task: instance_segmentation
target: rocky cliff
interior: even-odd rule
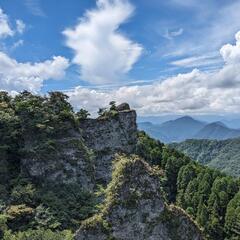
[[[108,118],[90,119],[85,120],[80,123],[80,127],[82,131],[82,136],[86,145],[89,149],[93,150],[95,157],[94,161],[95,173],[96,180],[100,183],[105,183],[109,182],[111,175],[111,171],[112,161],[116,153],[133,153],[135,150],[137,139],[136,111],[132,110],[124,110],[119,112],[116,116]]]
[[[157,239],[164,240],[199,240],[203,239],[202,234],[193,221],[181,210],[174,207],[170,207],[165,204],[164,196],[161,187],[161,176],[159,171],[152,169],[147,163],[135,156],[129,158],[121,156],[117,158],[114,168],[112,180],[108,186],[106,193],[106,199],[102,207],[100,213],[85,221],[75,236],[75,240],[103,240],[112,239],[131,240],[136,239],[140,240],[148,239],[153,240]]]
[[[61,134],[56,138],[43,142],[35,135],[31,140],[26,136],[25,143],[25,157],[21,160],[22,171],[28,174],[31,178],[35,178],[39,181],[45,181],[71,183],[78,183],[87,189],[93,189],[95,183],[105,184],[110,181],[111,173],[111,167],[113,158],[116,153],[133,153],[135,148],[137,139],[136,113],[134,110],[126,109],[120,109],[114,116],[102,117],[103,118],[81,120],[78,126],[70,126],[66,134]]]

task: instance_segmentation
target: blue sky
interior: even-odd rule
[[[151,0],[50,0],[0,0],[0,65],[0,89],[12,92],[18,92],[25,89],[38,93],[44,93],[54,90],[64,90],[70,97],[70,101],[77,107],[81,104],[91,110],[98,108],[101,104],[105,105],[111,99],[118,101],[128,101],[138,110],[141,115],[155,115],[171,113],[184,114],[204,114],[208,113],[221,114],[238,113],[239,103],[239,85],[240,53],[237,34],[240,29],[240,0],[171,0],[167,1]]]

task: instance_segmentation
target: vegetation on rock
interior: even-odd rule
[[[0,238],[7,240],[35,240],[42,239],[57,240],[63,239],[68,240],[73,238],[73,232],[80,226],[81,222],[94,215],[96,220],[88,222],[102,221],[104,209],[108,210],[120,200],[115,194],[129,179],[127,175],[131,176],[133,168],[131,164],[139,161],[137,156],[129,161],[128,156],[116,164],[113,179],[119,179],[114,183],[110,184],[106,191],[106,203],[100,207],[100,213],[95,215],[99,210],[99,203],[103,198],[96,195],[97,185],[107,182],[112,162],[112,157],[116,152],[124,150],[129,154],[137,154],[152,167],[146,167],[151,175],[158,175],[157,182],[161,189],[157,193],[165,192],[160,196],[165,196],[167,203],[176,205],[182,208],[202,227],[205,234],[212,240],[239,239],[240,234],[239,227],[240,208],[239,203],[239,179],[227,176],[219,171],[205,167],[193,161],[185,155],[149,137],[143,132],[138,133],[138,143],[135,142],[137,132],[136,127],[136,114],[130,112],[128,104],[121,105],[122,114],[113,101],[109,109],[98,120],[88,119],[88,112],[83,110],[78,113],[74,112],[67,100],[67,96],[59,92],[53,92],[46,96],[37,96],[25,91],[12,98],[5,92],[0,92]],[[136,207],[136,201],[144,199],[144,194],[148,193],[146,187],[146,192],[132,191],[127,201],[120,201],[121,206],[132,208]],[[108,220],[104,219],[101,226],[108,232],[112,230]],[[99,167],[99,179],[107,181],[100,181],[96,178],[95,171]],[[83,131],[84,126],[88,128],[84,136]],[[135,177],[136,185],[140,179]],[[169,219],[168,214],[162,215]],[[173,207],[179,214],[178,208]],[[94,131],[96,123],[98,129]],[[129,121],[124,126],[124,121]]]

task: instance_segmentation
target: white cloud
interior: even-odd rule
[[[237,65],[240,61],[240,32],[239,32],[235,35],[236,41],[236,45],[227,44],[222,47],[220,51],[221,54],[225,62],[231,64],[237,63]]]
[[[23,45],[24,43],[25,42],[21,39],[17,41],[12,45],[11,50],[13,50]]]
[[[21,34],[23,33],[26,27],[25,23],[21,20],[20,19],[16,20],[16,28],[11,28],[9,19],[8,15],[4,13],[2,9],[0,7],[0,39],[3,38],[1,39],[8,37],[13,37],[15,34],[17,32]]]
[[[195,113],[239,113],[240,97],[240,61],[239,42],[240,31],[236,36],[236,45],[228,44],[222,47],[220,52],[226,63],[220,70],[212,73],[203,72],[196,69],[189,73],[181,74],[147,86],[133,86],[123,87],[110,91],[94,90],[78,87],[73,90],[68,92],[71,101],[75,107],[84,107],[88,109],[92,112],[98,108],[106,105],[112,100],[119,102],[129,102],[133,108],[137,110],[140,115],[150,115],[168,113],[178,113],[182,114]]]
[[[97,0],[97,8],[90,11],[87,11],[85,15],[74,28],[68,28],[63,32],[66,37],[66,45],[74,50],[74,57],[73,62],[81,67],[81,78],[91,83],[99,84],[117,81],[132,69],[133,64],[138,60],[142,52],[142,47],[138,44],[133,42],[119,32],[120,25],[127,21],[129,17],[133,14],[134,8],[127,0]]]
[[[4,13],[2,9],[0,7],[0,38],[9,37],[7,36],[12,36],[14,35],[14,31],[11,28],[9,22],[8,16]]]
[[[45,17],[45,14],[42,8],[41,7],[39,0],[24,0],[24,3],[25,5],[31,13],[32,14],[36,16],[43,17]]]
[[[218,66],[223,62],[219,55],[220,54],[213,53],[211,54],[209,54],[197,56],[180,59],[175,61],[171,62],[171,65],[178,66],[176,67],[193,68],[207,66],[207,67],[214,66]]]
[[[14,59],[11,58],[4,53],[0,52],[0,90],[16,91],[20,91],[25,89],[34,92],[36,92],[40,90],[42,86],[44,81],[50,79],[60,79],[64,77],[65,71],[69,65],[69,63],[67,59],[63,57],[57,56],[50,60],[47,60],[43,62],[35,63],[22,63],[18,62]]]
[[[18,33],[22,34],[25,30],[26,26],[24,22],[23,21],[18,19],[17,21],[16,19],[16,29]]]
[[[28,90],[33,92],[37,92],[41,90],[44,81],[50,79],[56,80],[64,77],[65,72],[69,65],[69,60],[63,57],[59,56],[54,56],[52,59],[41,62],[34,63],[28,62],[23,63],[16,60],[10,57],[4,52],[0,50],[0,90],[6,90],[12,93],[17,92],[24,90]],[[7,37],[11,36],[12,37],[17,33],[22,34],[26,28],[25,23],[21,20],[16,20],[16,29],[11,29],[8,17],[7,15],[3,13],[2,9],[0,7],[0,38]],[[20,46],[25,42],[21,39],[14,42],[12,46],[7,48],[6,52],[9,52],[9,50],[13,50]],[[30,0],[27,2],[35,2]],[[3,45],[4,47],[4,40]]]
[[[184,31],[183,28],[179,28],[181,29],[170,31],[168,28],[165,34],[162,36],[170,40],[178,36],[182,35]]]

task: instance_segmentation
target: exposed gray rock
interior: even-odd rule
[[[123,103],[119,105],[116,107],[116,110],[120,112],[121,111],[126,111],[130,110],[130,107],[128,103]]]
[[[22,167],[22,171],[26,173],[32,177],[42,181],[46,181],[45,180],[57,183],[61,182],[66,183],[77,183],[82,185],[82,187],[90,190],[93,189],[95,180],[94,173],[94,157],[92,151],[86,147],[82,138],[79,135],[78,138],[65,138],[56,140],[50,146],[46,143],[40,147],[36,147],[27,152],[26,156],[21,163]]]
[[[88,148],[93,149],[96,157],[95,163],[96,173],[95,177],[98,182],[107,183],[111,177],[111,173],[112,161],[116,153],[133,153],[135,150],[137,139],[136,111],[131,110],[130,111],[120,112],[115,116],[110,118],[91,119],[87,119],[81,122],[80,127],[82,130],[82,135]]]
[[[101,212],[93,217],[85,221],[75,236],[75,240],[106,240],[110,239],[123,240],[144,240],[148,239],[153,240],[200,240],[204,239],[201,232],[192,220],[181,210],[174,207],[170,207],[165,204],[163,195],[161,189],[161,183],[158,171],[152,169],[148,164],[136,157],[129,159],[121,156],[115,166],[112,180],[108,187],[105,202]]]
[[[109,182],[111,175],[111,171],[112,161],[116,153],[130,153],[134,151],[137,139],[136,112],[131,110],[118,113],[114,116],[101,119],[90,119],[82,120],[79,126],[79,130],[73,128],[69,131],[67,136],[60,137],[49,142],[41,143],[37,138],[29,140],[26,137],[25,144],[26,157],[21,161],[22,170],[30,176],[41,181],[63,182],[66,183],[79,183],[86,189],[90,190],[94,187],[95,183],[105,183]]]

